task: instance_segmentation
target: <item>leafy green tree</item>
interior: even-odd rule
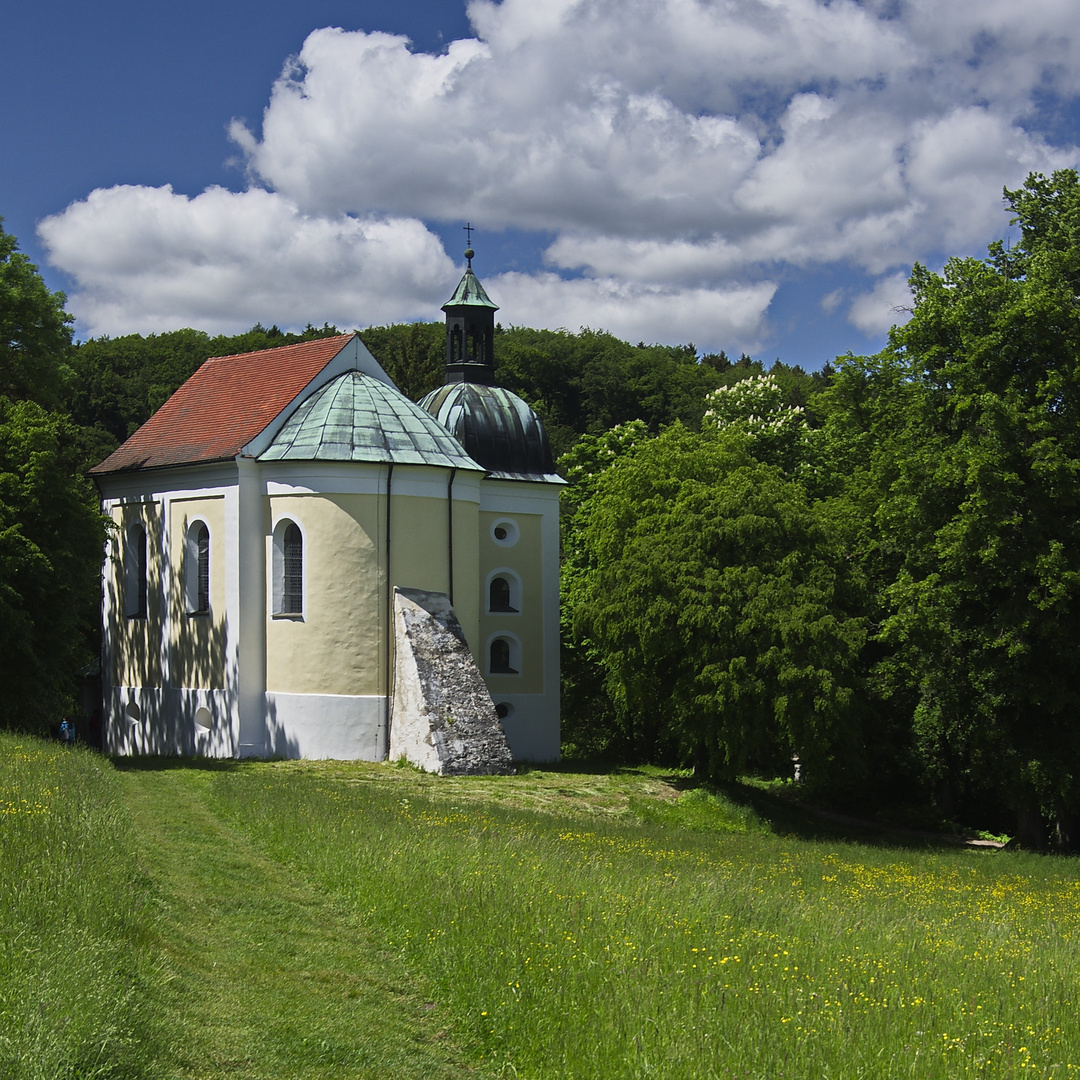
[[[575,626],[575,612],[588,601],[584,593],[594,566],[586,542],[587,515],[578,511],[587,506],[595,493],[599,478],[618,460],[630,454],[651,438],[645,423],[635,419],[597,435],[584,435],[558,462],[558,470],[568,482],[560,497],[561,566],[561,642],[562,740],[565,755],[604,755],[626,760],[636,757],[634,720],[608,691],[602,653],[579,619]]]
[[[806,461],[809,448],[810,430],[803,406],[787,404],[783,389],[772,373],[751,375],[737,382],[722,386],[708,395],[703,421],[706,426],[720,429],[739,428],[749,437],[753,454],[758,459],[781,467],[789,474],[794,474]]]
[[[33,263],[18,249],[16,238],[3,230],[0,217],[0,395],[15,399],[33,399],[48,405],[55,404],[60,389],[62,361],[71,344],[71,317],[64,311],[65,297],[63,293],[49,291]]]
[[[44,733],[49,723],[71,708],[77,670],[94,658],[92,648],[94,616],[100,601],[100,571],[105,534],[95,491],[81,473],[74,428],[65,417],[49,412],[34,401],[12,402],[0,397],[0,725]]]
[[[914,313],[907,325],[893,330],[889,348],[909,387],[903,417],[896,423],[894,472],[876,518],[894,552],[903,552],[895,578],[883,592],[889,612],[882,625],[881,639],[893,648],[892,679],[918,688],[913,724],[928,771],[944,781],[992,790],[1018,812],[1018,831],[1029,844],[1038,842],[1041,812],[1055,813],[1065,840],[1080,802],[1080,688],[1075,665],[1076,641],[1080,635],[1080,390],[1080,189],[1075,172],[1063,171],[1048,178],[1032,175],[1022,189],[1005,194],[1021,225],[1021,241],[1010,253],[993,244],[988,260],[952,259],[938,276],[917,265],[913,273]]]
[[[528,400],[545,423],[556,457],[568,451],[583,434],[597,435],[627,421],[641,419],[654,434],[677,419],[692,430],[700,427],[707,392],[722,384],[723,378],[712,368],[699,363],[694,346],[632,345],[607,333],[584,328],[580,333],[512,328],[495,335],[495,352],[499,381]]]
[[[800,484],[752,455],[749,435],[737,429],[701,436],[676,425],[623,455],[596,478],[594,491],[578,509],[585,559],[574,592],[571,616],[582,637],[592,641],[606,673],[608,691],[632,721],[636,752],[645,757],[671,752],[715,778],[730,778],[749,767],[788,769],[793,750],[819,778],[858,762],[860,750],[856,711],[855,662],[866,632],[862,621],[843,610],[843,569]]]
[[[442,385],[446,350],[446,331],[443,323],[415,323],[371,327],[359,332],[365,345],[402,392],[412,400],[417,401],[430,391]]]

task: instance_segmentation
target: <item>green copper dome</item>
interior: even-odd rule
[[[449,383],[431,392],[421,400],[420,407],[426,410],[453,434],[473,459],[486,468],[490,476],[501,479],[554,483],[564,483],[556,473],[548,437],[540,419],[528,404],[514,393],[502,387],[464,382]]]
[[[483,472],[483,468],[465,453],[460,443],[433,416],[408,400],[397,389],[365,373],[350,370],[318,389],[300,403],[259,459],[266,460],[367,462],[441,466]]]

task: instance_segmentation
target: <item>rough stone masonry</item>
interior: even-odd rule
[[[465,640],[463,631],[446,594],[394,587],[395,664],[389,750],[390,760],[404,759],[426,771],[446,775],[514,774],[515,770],[509,747],[489,692]]]

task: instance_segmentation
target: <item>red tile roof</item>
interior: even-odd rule
[[[346,334],[260,351],[208,359],[125,443],[89,472],[95,475],[235,458],[241,448],[262,431],[356,335]]]

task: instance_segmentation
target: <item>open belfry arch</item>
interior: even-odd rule
[[[543,425],[525,402],[497,384],[492,348],[495,307],[472,270],[470,249],[467,270],[447,305],[446,384],[415,405],[401,394],[355,333],[240,355],[211,358],[121,447],[91,471],[115,528],[106,553],[103,583],[104,746],[111,753],[382,759],[388,755],[394,688],[394,589],[446,595],[516,760],[555,761],[559,755],[558,497],[560,485]]]

